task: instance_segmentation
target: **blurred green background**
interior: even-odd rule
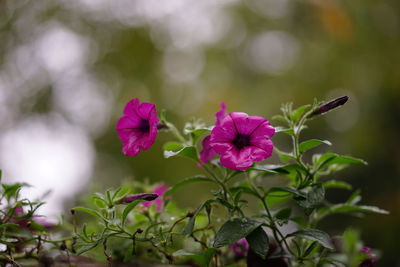
[[[297,106],[309,103],[315,98],[326,100],[343,95],[350,95],[350,101],[343,108],[313,122],[303,136],[332,140],[336,152],[364,158],[370,163],[365,167],[355,166],[334,178],[347,180],[363,191],[363,203],[379,206],[392,212],[389,216],[371,215],[362,220],[348,217],[333,217],[323,226],[338,234],[348,225],[360,228],[367,246],[381,249],[384,255],[377,266],[400,266],[397,242],[400,238],[399,202],[400,154],[399,130],[400,126],[400,2],[396,0],[323,0],[167,0],[59,0],[55,1],[3,0],[0,4],[0,164],[6,180],[27,181],[35,186],[28,194],[38,196],[48,189],[54,190],[47,203],[47,213],[59,216],[64,200],[73,201],[75,194],[83,194],[93,187],[117,186],[124,179],[162,181],[171,184],[199,171],[195,165],[182,159],[163,159],[161,147],[171,136],[160,135],[152,148],[133,158],[123,156],[115,130],[116,122],[126,102],[135,97],[168,110],[168,117],[180,127],[191,117],[201,117],[211,124],[221,101],[226,101],[229,111],[241,111],[269,118],[278,113],[281,103],[293,101]],[[177,197],[182,206],[195,206],[206,197],[209,188],[195,188],[189,192],[180,192]],[[276,137],[275,142],[284,148],[289,146],[288,140]],[[333,199],[344,199],[347,194],[339,191],[329,196]]]

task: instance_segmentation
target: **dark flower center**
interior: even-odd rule
[[[138,127],[139,130],[144,133],[148,133],[150,129],[149,121],[147,120],[142,119]]]
[[[250,137],[249,135],[241,134],[237,134],[233,140],[232,142],[236,147],[236,148],[240,150],[242,148],[250,145]]]

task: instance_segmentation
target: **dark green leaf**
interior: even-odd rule
[[[329,146],[331,146],[331,143],[329,141],[325,140],[312,139],[310,140],[305,141],[301,143],[300,143],[299,147],[300,153],[304,153],[306,151],[316,147],[320,145],[325,144]]]
[[[80,255],[94,248],[100,244],[100,242],[97,242],[95,243],[82,245],[78,247],[78,249],[76,253],[78,255]]]
[[[285,133],[290,135],[294,135],[294,130],[290,128],[285,128],[281,127],[277,126],[279,127],[275,127],[275,132],[278,133]]]
[[[230,220],[223,224],[222,226],[216,234],[213,246],[216,248],[231,244],[244,237],[248,235],[258,227],[262,224],[249,219],[241,219],[235,218],[237,219]]]
[[[216,200],[208,200],[203,203],[196,209],[195,213],[189,220],[184,229],[182,234],[185,235],[191,235],[193,231],[193,229],[195,225],[195,221],[197,216],[203,208],[215,201]]]
[[[316,186],[315,184],[307,194],[305,199],[304,200],[303,198],[296,201],[299,203],[300,207],[301,206],[308,209],[311,208],[313,208],[320,204],[324,199],[325,197],[325,192],[324,188],[321,184],[317,184]]]
[[[306,250],[302,256],[304,258],[311,254],[313,250],[317,247],[318,243],[319,242],[315,241],[311,243]]]
[[[316,229],[310,229],[306,230],[300,230],[290,234],[287,236],[294,236],[304,238],[309,240],[316,241],[320,244],[326,248],[333,249],[334,249],[331,239],[328,234],[320,230]]]
[[[387,211],[374,206],[359,205],[345,204],[337,204],[327,208],[325,208],[318,210],[316,217],[320,220],[329,215],[335,214],[356,213],[370,213],[385,214],[389,214],[389,212]]]
[[[291,208],[286,208],[282,209],[278,212],[275,215],[275,217],[279,220],[287,220],[289,219],[291,215],[291,210],[292,212]]]
[[[167,196],[171,195],[177,190],[187,185],[198,182],[211,182],[215,183],[215,181],[211,179],[204,176],[197,176],[193,177],[187,178],[171,187],[166,191],[164,195]]]
[[[181,149],[177,151],[173,151],[167,150],[164,151],[164,156],[165,158],[169,158],[175,156],[179,156],[189,158],[195,160],[196,162],[198,158],[197,157],[196,149],[192,146],[186,146]]]
[[[269,240],[268,236],[265,232],[261,226],[259,226],[247,236],[246,235],[246,240],[247,240],[249,244],[251,249],[258,255],[262,258],[265,259],[268,253],[269,245]]]

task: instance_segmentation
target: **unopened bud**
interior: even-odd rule
[[[323,114],[342,105],[343,105],[348,101],[349,97],[347,96],[344,96],[337,98],[321,105],[313,112],[309,115],[309,117],[313,117],[314,116]]]
[[[63,243],[60,245],[60,250],[65,251],[67,248],[67,246],[65,242],[61,242]]]
[[[125,196],[120,202],[125,204],[130,203],[137,200],[151,201],[157,198],[158,196],[157,194],[149,193],[143,193],[139,194],[133,194]]]
[[[143,233],[143,229],[139,228],[138,229],[137,227],[136,232],[140,234],[141,233]]]
[[[70,212],[73,216],[75,214],[75,210],[73,209],[71,209]]]
[[[193,210],[192,210],[188,212],[186,216],[187,217],[193,217],[195,215],[195,211]]]

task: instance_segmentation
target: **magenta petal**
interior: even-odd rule
[[[117,123],[117,132],[119,137],[122,142],[126,142],[129,140],[129,136],[138,132],[137,128],[138,128],[140,124],[140,120],[136,117],[132,117],[124,116],[119,119]]]
[[[226,109],[226,104],[223,102],[221,102],[220,107],[221,105],[221,109],[215,114],[216,118],[216,122],[215,124],[216,126],[220,125],[223,119],[227,116]]]
[[[249,135],[261,124],[266,121],[264,118],[257,116],[249,116],[245,113],[237,112],[231,112],[230,115],[236,127],[238,133],[243,134]]]
[[[215,142],[210,144],[211,148],[218,154],[222,155],[228,151],[235,149],[236,149],[234,145],[230,142]]]
[[[259,139],[259,140],[252,142],[251,141],[252,147],[256,147],[264,151],[266,156],[262,159],[260,159],[263,160],[271,156],[273,151],[273,143],[271,140],[267,139]],[[256,161],[260,161],[260,160],[256,160]]]
[[[138,111],[138,113],[141,118],[145,119],[149,119],[150,116],[154,116],[155,110],[155,105],[150,103],[144,102],[139,106]]]
[[[261,124],[252,132],[251,136],[252,140],[253,138],[256,139],[259,137],[266,138],[270,138],[274,135],[275,131],[275,129],[271,126],[267,120],[266,120]]]
[[[249,168],[253,163],[252,159],[251,161],[250,149],[246,148],[245,148],[240,151],[233,149],[225,152],[221,157],[220,161],[222,165],[228,168],[236,170],[245,170]]]
[[[205,163],[211,160],[216,154],[216,153],[212,148],[210,145],[210,140],[211,136],[209,135],[203,139],[202,144],[202,150],[200,153],[200,160]]]
[[[124,109],[123,113],[128,116],[131,116],[138,117],[137,111],[140,103],[138,98],[135,98],[127,103]]]

